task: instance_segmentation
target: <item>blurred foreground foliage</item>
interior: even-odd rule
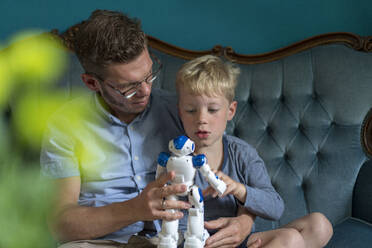
[[[56,38],[49,34],[38,31],[18,34],[12,38],[7,46],[0,46],[0,198],[0,248],[46,247],[56,247],[56,242],[48,230],[47,225],[47,218],[52,208],[52,198],[54,194],[53,186],[48,180],[40,175],[39,155],[41,138],[48,119],[53,112],[66,101],[65,97],[53,86],[65,69],[67,59],[65,50]]]
[[[53,190],[52,186],[47,179],[40,177],[40,174],[36,166],[23,165],[24,161],[20,158],[8,156],[1,160],[0,177],[0,224],[1,228],[0,237],[0,247],[8,248],[39,247],[47,248],[56,246],[56,242],[52,237],[48,230],[46,221],[52,207],[52,203],[50,200],[53,196]]]
[[[47,227],[47,218],[53,208],[53,199],[55,192],[51,181],[42,176],[40,172],[39,156],[43,134],[52,116],[68,99],[64,89],[58,89],[56,84],[66,68],[67,58],[66,50],[55,36],[47,33],[29,31],[16,35],[7,46],[0,46],[0,198],[0,248],[47,247],[56,247],[56,243]],[[54,115],[59,121],[60,129],[66,137],[80,137],[82,146],[73,153],[79,163],[90,164],[99,159],[102,154],[101,149],[103,144],[97,144],[94,137],[84,126],[84,121],[91,117],[89,106],[83,105],[77,105],[62,116]]]

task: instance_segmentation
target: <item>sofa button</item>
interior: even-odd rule
[[[290,158],[290,157],[287,152],[286,154],[285,152],[284,156],[284,160],[288,161]]]
[[[272,133],[272,128],[269,126],[267,126],[266,131],[270,136]]]
[[[299,124],[298,129],[301,131],[305,130],[304,129],[303,125],[301,124]]]

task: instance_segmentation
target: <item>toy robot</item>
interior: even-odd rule
[[[195,149],[194,142],[185,136],[180,136],[169,141],[169,149],[172,154],[163,152],[159,154],[156,178],[169,171],[175,171],[175,177],[171,184],[185,184],[187,187],[187,191],[178,195],[183,196],[188,195],[188,200],[192,206],[188,211],[187,230],[184,235],[185,241],[184,248],[200,248],[204,247],[205,241],[209,236],[208,232],[204,228],[204,206],[202,192],[194,183],[195,174],[197,169],[201,172],[211,186],[217,191],[219,195],[222,195],[226,189],[226,184],[215,175],[211,170],[207,162],[206,156],[202,154],[194,156],[190,155]],[[178,239],[178,220],[170,221],[163,220],[162,225],[162,229],[159,235],[159,239],[158,248],[176,248]],[[165,200],[178,200],[176,195],[171,195]],[[165,210],[173,212],[176,210]]]

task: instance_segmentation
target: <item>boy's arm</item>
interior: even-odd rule
[[[244,174],[245,185],[246,191],[246,199],[242,202],[245,208],[249,211],[255,214],[260,217],[272,220],[278,220],[281,216],[284,210],[284,203],[281,197],[275,189],[271,183],[271,180],[264,163],[262,159],[258,156],[257,151],[253,150],[249,160],[245,160],[248,162],[243,166],[247,168]]]
[[[250,212],[254,213],[254,214],[263,218],[276,220],[280,218],[284,210],[284,204],[282,199],[272,186],[270,179],[263,164],[258,163],[253,166],[256,170],[252,171],[246,172],[248,179],[245,180],[251,183],[249,186],[236,181],[220,171],[216,172],[219,178],[225,182],[227,186],[225,193],[221,197],[231,193],[239,202],[243,206]],[[207,195],[211,194],[213,197],[217,197],[217,192],[210,187],[203,191],[203,195]]]

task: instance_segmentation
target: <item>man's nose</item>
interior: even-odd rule
[[[139,96],[149,95],[151,92],[152,84],[150,83],[146,83],[148,82],[144,81],[138,86],[137,93],[135,93]]]

